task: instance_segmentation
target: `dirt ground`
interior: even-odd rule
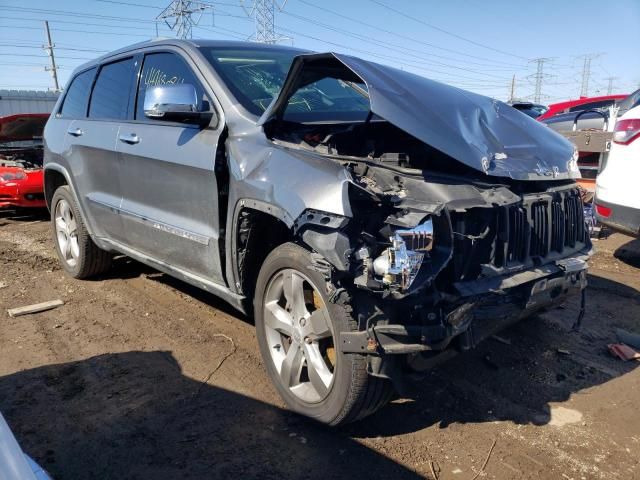
[[[518,324],[499,334],[511,344],[489,339],[476,350],[456,357],[427,376],[412,399],[398,399],[367,420],[338,430],[316,425],[285,410],[263,371],[252,323],[213,296],[122,257],[108,275],[96,281],[76,281],[65,276],[58,266],[45,217],[0,215],[0,409],[23,447],[58,480],[82,479],[347,478],[399,478],[485,479],[640,479],[640,375],[639,362],[624,362],[610,357],[606,346],[615,340],[615,326],[640,333],[640,241],[616,234],[597,242],[589,280],[587,313],[581,333],[569,332],[579,307],[576,301]],[[39,314],[10,319],[5,309],[59,298],[65,300],[65,306]]]

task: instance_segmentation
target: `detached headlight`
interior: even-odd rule
[[[374,260],[373,267],[376,276],[381,277],[384,284],[400,287],[403,291],[409,289],[416,277],[424,260],[429,254],[432,247],[433,237],[433,225],[431,219],[427,220],[415,228],[406,230],[402,229],[395,230],[390,238],[391,246],[384,251],[381,255]]]

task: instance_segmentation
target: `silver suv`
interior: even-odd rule
[[[584,290],[591,245],[585,229],[582,203],[574,179],[579,176],[573,146],[559,135],[506,104],[395,69],[337,53],[316,54],[285,47],[233,42],[160,40],[142,43],[108,54],[75,70],[45,129],[45,196],[50,208],[56,248],[64,270],[77,279],[104,273],[114,253],[124,254],[217,295],[255,319],[258,341],[268,374],[289,408],[332,426],[362,418],[386,404],[394,390],[404,393],[410,373],[423,372],[453,352],[467,349],[508,324]]]

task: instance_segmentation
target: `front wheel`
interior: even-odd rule
[[[366,356],[357,354],[343,354],[337,347],[340,332],[357,331],[357,322],[352,318],[348,295],[342,294],[335,303],[330,302],[327,293],[327,281],[323,275],[311,268],[313,261],[310,252],[295,244],[288,243],[278,247],[267,257],[258,276],[254,306],[258,342],[267,371],[282,398],[292,410],[326,424],[337,425],[354,421],[374,412],[388,401],[392,393],[392,387],[388,381],[370,376],[367,372]]]

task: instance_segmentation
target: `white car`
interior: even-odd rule
[[[615,126],[612,144],[608,157],[601,167],[601,171],[597,177],[595,205],[596,216],[599,221],[613,229],[635,236],[640,237],[640,183],[640,105],[631,109],[618,119]]]
[[[24,454],[12,433],[8,425],[0,413],[0,480],[51,480],[50,476],[28,456]]]

